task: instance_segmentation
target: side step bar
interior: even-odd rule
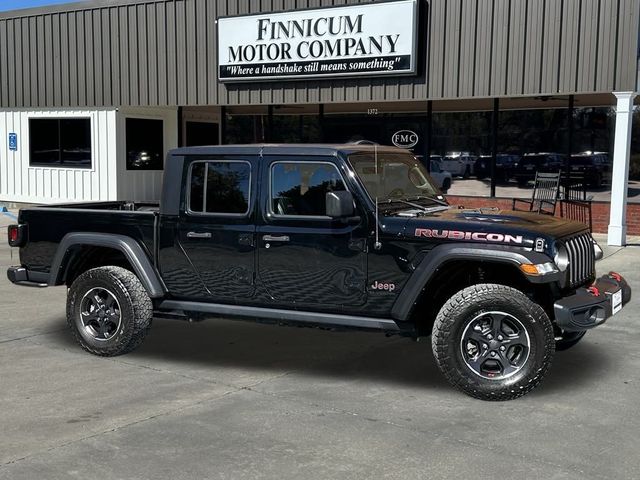
[[[157,306],[159,311],[173,311],[196,312],[221,317],[238,317],[248,319],[267,319],[284,322],[296,322],[323,325],[341,326],[355,328],[379,330],[396,332],[400,330],[395,321],[387,319],[333,314],[291,310],[220,304],[170,300],[164,300]]]

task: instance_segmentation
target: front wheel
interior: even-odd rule
[[[555,349],[555,341],[552,323],[542,308],[516,289],[502,285],[492,284],[479,284],[464,289],[447,301],[438,314],[433,328],[432,347],[437,365],[450,383],[470,396],[484,400],[507,400],[519,397],[534,389],[541,381],[550,366]]]
[[[116,356],[133,350],[141,344],[150,329],[153,313],[152,303],[143,286],[135,274],[121,267],[109,266],[89,270],[77,277],[69,289],[67,301],[67,322],[72,333],[82,348],[91,353],[102,356]]]

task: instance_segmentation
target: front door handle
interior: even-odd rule
[[[210,239],[213,235],[209,232],[188,232],[187,234],[187,238],[189,238]]]
[[[263,235],[263,240],[267,242],[288,242],[290,241],[290,237],[286,235],[275,236],[273,235]]]

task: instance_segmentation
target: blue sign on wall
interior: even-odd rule
[[[18,147],[18,138],[16,133],[9,133],[8,137],[9,149],[9,150],[13,151],[17,151]]]

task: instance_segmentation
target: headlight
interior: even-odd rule
[[[555,265],[551,262],[547,262],[540,264],[524,264],[520,265],[520,269],[526,274],[531,275],[538,276],[538,275],[542,276],[548,274],[555,273],[559,272]]]
[[[554,257],[554,261],[559,270],[563,272],[566,271],[569,265],[569,255],[567,249],[562,245],[556,245],[556,253]]]
[[[597,261],[602,259],[604,254],[602,249],[594,239],[592,238],[593,245],[595,257],[596,262]]]

